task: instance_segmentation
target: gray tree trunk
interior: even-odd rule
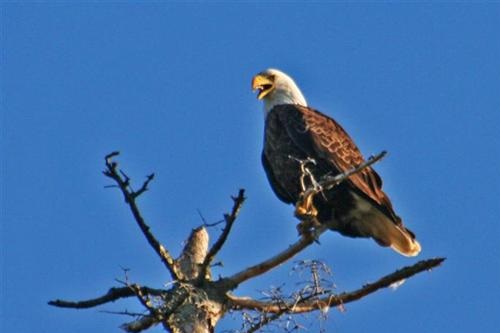
[[[195,281],[202,281],[205,279],[199,279],[200,271],[200,267],[208,253],[209,235],[205,228],[201,227],[193,230],[180,257],[176,261],[178,273],[182,276],[182,281],[176,289],[179,296],[172,298],[177,298],[181,304],[176,307],[173,312],[163,323],[165,327],[175,333],[207,333],[214,332],[214,328],[217,322],[225,312],[225,308],[222,299],[217,296],[217,291],[206,285],[202,286],[197,286]]]

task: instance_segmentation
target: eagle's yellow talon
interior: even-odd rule
[[[295,216],[301,219],[305,218],[307,219],[311,219],[317,217],[318,213],[318,211],[315,206],[314,208],[313,199],[314,193],[311,193],[306,196],[301,198],[296,204],[295,209]]]

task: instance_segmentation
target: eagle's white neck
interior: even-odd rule
[[[284,104],[296,104],[304,106],[307,106],[307,103],[302,93],[294,81],[289,77],[283,73],[279,73],[283,75],[277,76],[277,82],[276,80],[274,90],[266,96],[265,96],[263,100],[264,104],[264,114],[266,118],[267,116],[274,106]]]
[[[296,104],[304,106],[307,106],[307,102],[299,90],[296,91],[299,93],[291,94],[291,92],[275,94],[277,95],[272,98],[264,99],[264,111],[265,117],[271,111],[274,106],[284,104]]]

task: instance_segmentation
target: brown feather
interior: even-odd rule
[[[267,115],[265,131],[265,139],[262,160],[269,180],[274,191],[281,200],[295,204],[298,200],[302,190],[300,186],[300,167],[296,159],[314,158],[316,166],[309,166],[317,181],[326,175],[335,175],[346,171],[362,163],[364,159],[356,144],[336,121],[314,109],[300,105],[284,104],[275,106]],[[407,255],[415,255],[420,248],[417,242],[413,242],[414,235],[402,225],[401,219],[397,216],[387,195],[383,192],[381,178],[372,168],[368,167],[350,177],[348,181],[320,196],[315,197],[314,203],[319,212],[320,222],[328,223],[330,227],[345,235],[353,237],[373,237],[380,245],[391,246],[409,247],[397,251]],[[394,235],[401,233],[401,239],[394,241]],[[360,209],[361,205],[365,207],[365,211]],[[368,203],[367,210],[364,201]]]

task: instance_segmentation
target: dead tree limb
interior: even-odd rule
[[[173,258],[168,251],[155,237],[150,230],[150,228],[146,223],[136,203],[136,198],[146,191],[147,191],[149,183],[153,180],[154,174],[149,175],[146,180],[138,191],[132,191],[130,184],[130,178],[118,168],[118,164],[111,159],[119,155],[119,152],[113,152],[105,156],[105,160],[106,170],[102,172],[108,177],[114,180],[124,196],[125,201],[129,207],[140,229],[150,245],[158,255],[174,280],[178,280],[178,275],[175,268],[175,263]]]
[[[233,289],[243,282],[254,277],[261,275],[291,258],[315,241],[327,228],[325,226],[321,226],[313,230],[309,233],[304,234],[298,241],[290,246],[285,250],[270,258],[262,262],[241,271],[225,279],[230,286],[230,289]]]
[[[420,261],[413,265],[405,267],[381,278],[375,282],[366,284],[360,289],[350,292],[346,292],[339,294],[330,294],[319,299],[309,300],[285,305],[284,307],[282,303],[270,302],[265,302],[246,297],[229,296],[232,306],[239,309],[245,309],[258,311],[268,313],[283,313],[283,308],[287,309],[286,313],[290,313],[297,314],[341,305],[358,300],[376,291],[390,286],[395,283],[408,278],[424,271],[428,271],[440,265],[446,258],[435,258]]]
[[[202,269],[205,273],[209,266],[213,261],[218,253],[221,249],[226,241],[229,234],[243,204],[246,199],[244,195],[245,189],[240,189],[237,196],[232,198],[234,202],[232,210],[230,214],[224,214],[225,226],[221,234],[217,240],[210,249],[202,265]]]
[[[75,301],[77,302],[60,300],[49,301],[48,304],[57,307],[68,308],[81,309],[95,307],[104,304],[117,301],[122,298],[134,297],[136,294],[133,290],[128,287],[114,287],[109,289],[105,295],[92,299],[81,301]],[[142,293],[148,295],[159,296],[166,291],[160,289],[156,289],[147,287],[139,287]]]

